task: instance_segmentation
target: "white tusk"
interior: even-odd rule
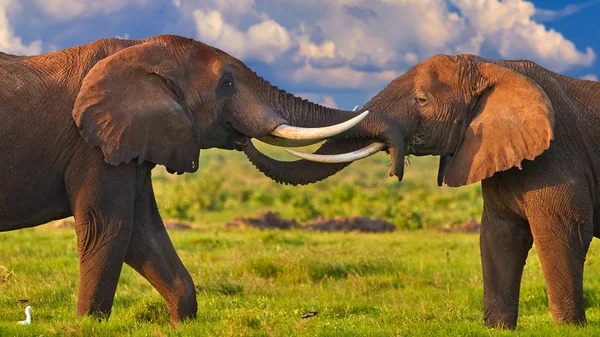
[[[287,139],[276,137],[271,135],[268,135],[256,138],[262,142],[272,145],[280,147],[301,147],[315,144],[324,140],[322,139],[317,139],[311,140],[313,139],[303,140]]]
[[[333,136],[343,132],[353,127],[366,117],[369,111],[364,111],[364,112],[353,118],[339,124],[325,127],[313,128],[305,128],[286,125],[281,125],[271,132],[270,134],[274,136],[287,139],[302,140],[314,140],[319,139],[319,140]]]
[[[354,112],[357,111],[357,110],[359,106],[357,104],[353,109],[352,111]]]
[[[368,157],[386,148],[387,146],[386,144],[379,142],[375,142],[361,149],[352,152],[340,154],[330,155],[326,155],[310,153],[306,153],[293,150],[289,149],[284,149],[289,153],[300,158],[315,162],[328,163],[343,163],[350,162]]]

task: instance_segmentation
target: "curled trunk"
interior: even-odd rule
[[[278,161],[263,154],[255,148],[250,140],[242,147],[244,152],[252,164],[260,171],[268,177],[280,183],[294,185],[304,185],[320,181],[340,171],[351,163],[327,164],[314,162],[305,160],[293,161]],[[323,144],[315,153],[327,154],[347,152],[362,148],[369,143],[369,139],[350,139],[346,140],[330,140]]]
[[[265,86],[257,91],[269,94],[261,98],[263,102],[270,107],[290,125],[300,127],[311,128],[328,126],[344,122],[351,118],[359,115],[363,111],[347,111],[329,108],[292,95],[271,85],[264,80],[259,86]],[[350,164],[349,163],[337,164],[325,164],[302,160],[290,162],[275,160],[263,154],[255,148],[251,141],[247,141],[242,148],[248,158],[257,169],[270,178],[280,183],[295,185],[304,185],[322,180],[338,172]],[[361,140],[337,141],[327,141],[316,153],[337,153],[356,150],[369,143],[367,139]]]

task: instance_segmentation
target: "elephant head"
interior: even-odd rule
[[[553,137],[554,113],[551,102],[542,88],[526,74],[538,71],[542,68],[529,61],[489,61],[473,55],[437,55],[417,65],[393,81],[364,106],[373,112],[359,125],[339,136],[357,138],[356,142],[371,145],[358,151],[341,155],[332,155],[330,150],[322,154],[310,154],[289,150],[300,157],[325,163],[338,163],[356,160],[381,150],[387,150],[392,158],[392,174],[402,180],[404,155],[441,155],[438,183],[440,187],[443,182],[450,186],[460,186],[480,181],[493,175],[497,172],[520,166],[523,160],[532,160],[548,148]],[[335,140],[338,144],[347,142]]]
[[[108,46],[104,49],[115,50],[92,66],[85,76],[74,103],[72,114],[81,134],[89,145],[101,148],[106,162],[115,165],[136,160],[140,163],[146,161],[166,166],[170,173],[195,172],[198,168],[199,149],[215,147],[225,149],[237,149],[248,148],[249,138],[255,137],[279,145],[290,146],[311,144],[347,129],[358,122],[365,114],[350,121],[344,121],[360,114],[325,108],[294,96],[273,86],[253,72],[240,61],[220,50],[187,38],[166,35],[140,41],[102,40],[96,43]]]

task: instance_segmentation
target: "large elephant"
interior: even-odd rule
[[[593,237],[600,235],[599,215],[600,206],[600,83],[567,77],[528,61],[493,61],[470,55],[437,55],[417,65],[393,81],[364,106],[373,112],[356,127],[346,132],[343,136],[356,138],[354,150],[369,144],[361,151],[335,156],[328,148],[324,156],[294,152],[299,156],[315,161],[337,162],[335,168],[342,168],[341,162],[355,160],[381,150],[389,151],[392,161],[392,174],[402,179],[405,154],[440,156],[438,185],[461,186],[481,181],[484,201],[480,242],[484,284],[484,322],[491,327],[515,328],[517,321],[520,283],[527,253],[535,242],[546,281],[550,312],[555,322],[581,324],[586,322],[583,291],[583,272],[586,253]],[[256,165],[265,173],[276,180],[293,184],[309,182],[325,178],[322,173],[329,164],[318,163],[320,170],[314,172],[311,180],[280,172],[276,162],[249,149]],[[333,140],[340,146],[349,142],[341,140]],[[302,170],[301,162],[294,169]]]
[[[78,315],[109,316],[123,261],[127,263],[149,281],[165,299],[173,322],[196,316],[197,306],[194,284],[171,243],[157,209],[151,182],[151,171],[156,164],[164,165],[171,173],[196,172],[200,149],[213,147],[239,150],[251,136],[281,145],[312,143],[342,131],[359,121],[364,115],[326,108],[295,97],[272,86],[238,60],[219,50],[187,38],[166,35],[142,40],[103,39],[89,44],[32,57],[14,56],[0,53],[0,223],[0,232],[39,225],[49,221],[74,215],[80,261],[80,277],[77,307]],[[359,115],[351,121],[341,122],[355,115]],[[325,128],[309,127],[336,124]]]

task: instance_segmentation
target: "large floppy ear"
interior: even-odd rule
[[[479,92],[480,96],[474,109],[471,123],[467,126],[463,141],[446,169],[444,180],[448,186],[460,186],[477,182],[492,176],[496,172],[507,170],[513,167],[520,167],[523,160],[532,160],[549,148],[553,136],[554,120],[554,112],[550,101],[541,87],[532,80],[510,69],[490,63],[480,62],[476,67],[482,85]]]
[[[113,165],[127,163],[136,158],[139,164],[145,161],[163,165],[176,172],[195,172],[198,167],[198,160],[200,149],[196,128],[187,110],[182,89],[173,79],[178,77],[179,68],[174,61],[175,57],[164,43],[148,42],[126,48],[98,62],[89,72],[84,79],[73,108],[73,117],[79,129],[80,133],[90,146],[101,148],[106,162]]]

